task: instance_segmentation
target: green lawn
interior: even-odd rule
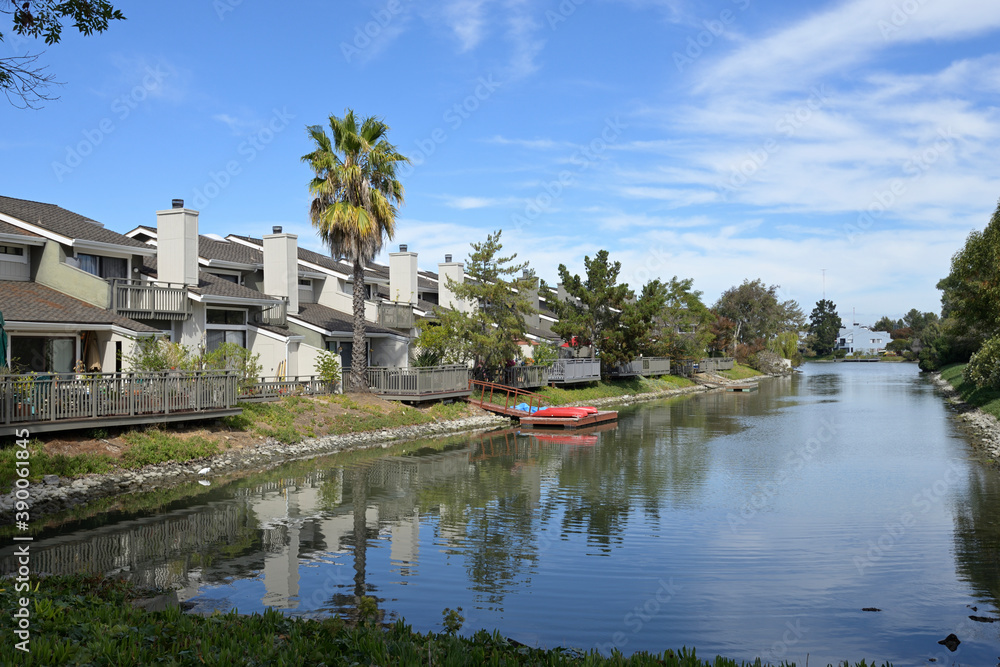
[[[979,389],[973,384],[964,379],[963,372],[967,364],[951,364],[942,368],[940,372],[941,377],[955,388],[966,403],[979,408],[983,411],[1000,419],[1000,390],[990,389]]]

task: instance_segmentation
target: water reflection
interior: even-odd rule
[[[902,664],[925,664],[948,631],[961,631],[963,643],[948,663],[980,664],[1000,648],[995,626],[967,621],[973,605],[981,616],[995,616],[1000,586],[1000,527],[993,517],[1000,498],[1000,476],[975,462],[933,387],[908,364],[816,364],[800,376],[764,382],[758,392],[705,394],[623,408],[618,425],[583,433],[505,431],[291,464],[277,471],[219,486],[190,500],[112,523],[39,535],[32,549],[36,571],[123,572],[143,583],[176,587],[201,610],[282,608],[292,615],[355,615],[361,597],[372,596],[385,614],[403,616],[421,630],[436,628],[443,607],[464,606],[468,628],[491,627],[522,641],[630,651],[696,645],[701,653],[804,661],[807,651],[817,663],[877,656]],[[780,656],[772,650],[792,622],[810,630]],[[916,499],[939,483],[946,469],[957,473],[923,510]],[[894,527],[906,511],[915,517],[903,532]],[[877,618],[860,610],[873,605],[883,609]],[[11,548],[0,553],[9,572]]]

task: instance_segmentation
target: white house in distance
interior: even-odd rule
[[[876,354],[883,351],[891,340],[890,334],[886,332],[874,331],[870,328],[854,322],[851,327],[842,327],[839,332],[838,339],[834,349],[844,349],[850,354]]]

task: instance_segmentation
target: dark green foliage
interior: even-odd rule
[[[439,323],[420,322],[421,332],[416,343],[423,352],[450,363],[463,363],[471,361],[481,377],[494,378],[507,363],[520,355],[519,341],[526,339],[525,315],[536,312],[527,295],[532,291],[538,280],[532,276],[526,277],[522,275],[528,263],[513,263],[518,255],[502,256],[501,230],[489,235],[484,243],[474,243],[464,271],[469,280],[460,285],[448,278],[448,285],[457,298],[474,305],[469,313],[454,309],[434,308]]]
[[[655,318],[659,316],[666,302],[667,288],[656,279],[645,285],[638,299],[628,284],[617,284],[622,263],[609,261],[609,252],[601,249],[594,258],[584,257],[585,277],[570,275],[565,265],[559,265],[560,280],[569,297],[565,300],[551,299],[547,303],[560,320],[551,327],[567,343],[576,339],[579,344],[591,346],[591,356],[600,356],[602,367],[607,369],[634,360],[649,340]]]
[[[837,307],[832,301],[823,299],[818,301],[810,316],[810,333],[813,337],[813,349],[819,355],[826,355],[832,352],[837,340],[842,324],[841,318],[837,313]]]

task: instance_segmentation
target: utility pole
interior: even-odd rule
[[[822,269],[823,281],[822,283],[823,287],[823,299],[825,302],[825,273],[826,269],[824,268]]]

